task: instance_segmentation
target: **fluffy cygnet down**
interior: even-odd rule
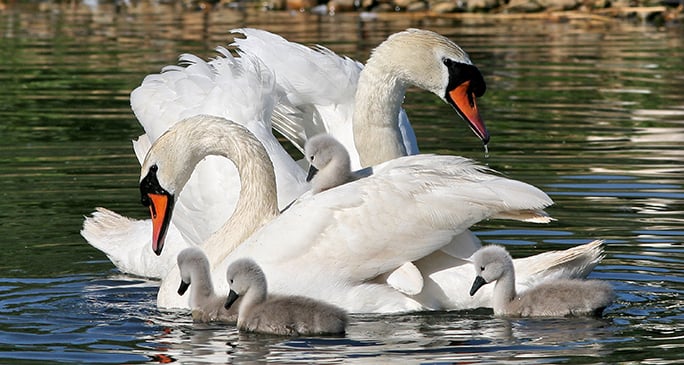
[[[226,296],[219,296],[215,294],[212,282],[209,262],[204,252],[199,247],[191,247],[183,250],[178,254],[177,259],[181,277],[181,283],[177,293],[183,296],[190,286],[190,306],[192,309],[193,320],[197,322],[208,322],[217,321],[233,323],[237,322],[237,309],[225,309]]]
[[[333,137],[327,134],[319,134],[307,140],[304,153],[310,167],[306,180],[311,182],[312,186],[312,193],[315,194],[358,179],[358,177],[351,171],[351,167],[349,153],[341,143]]]
[[[505,248],[495,245],[489,245],[478,250],[472,257],[472,262],[475,267],[476,277],[470,291],[471,296],[475,294],[479,288],[486,284],[496,282],[493,294],[493,307],[495,315],[528,317],[543,316],[560,316],[601,315],[603,311],[614,299],[614,293],[612,288],[608,283],[594,280],[572,280],[568,279],[548,280],[520,294],[516,293],[515,286],[515,276],[512,258]]]
[[[344,310],[336,306],[310,298],[299,296],[267,295],[267,282],[264,274],[260,267],[252,259],[244,258],[232,263],[227,270],[227,279],[231,289],[224,307],[230,308],[239,297],[241,301],[238,306],[238,328],[244,331],[293,336],[308,335],[344,334],[348,320],[347,314]]]

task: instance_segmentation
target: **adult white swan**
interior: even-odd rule
[[[425,281],[434,282],[431,274],[454,269],[449,284],[465,280],[467,286],[472,269],[457,258],[449,260],[441,249],[455,236],[482,219],[500,217],[538,220],[547,216],[541,209],[553,203],[542,191],[525,183],[501,177],[467,159],[454,156],[419,155],[403,157],[372,167],[372,175],[317,194],[300,201],[279,215],[276,200],[276,185],[272,165],[264,148],[245,128],[221,118],[209,116],[195,116],[178,123],[154,143],[141,168],[141,196],[160,225],[161,235],[167,225],[174,199],[188,180],[193,166],[208,155],[219,155],[230,159],[237,166],[242,186],[235,214],[202,245],[212,265],[212,276],[218,292],[227,292],[228,286],[223,278],[228,265],[236,259],[248,256],[258,261],[268,278],[273,292],[309,296],[336,304],[352,312],[396,312],[429,309],[448,309],[487,305],[487,299],[477,303],[464,291],[428,284],[416,295],[408,295],[387,284],[385,276],[408,262],[415,262],[420,273],[425,269]],[[578,256],[564,252],[537,257],[535,273],[521,267],[520,282],[538,280],[545,275],[586,274],[596,263],[600,252],[590,250],[582,252],[583,260],[565,265]],[[158,296],[159,307],[187,307],[187,301],[176,294],[179,272],[175,267],[162,282]],[[424,265],[420,262],[432,255],[445,256]]]
[[[326,131],[342,141],[353,157],[352,166],[370,165],[408,154],[418,153],[415,139],[401,104],[407,86],[414,85],[431,91],[453,106],[484,142],[490,138],[477,110],[476,99],[485,92],[484,79],[463,50],[447,38],[430,31],[412,29],[392,35],[374,51],[365,68],[356,62],[321,48],[313,50],[264,31],[243,28],[246,39],[236,40],[241,58],[233,58],[226,49],[219,48],[220,56],[208,62],[191,55],[183,55],[180,62],[188,67],[168,66],[162,73],[148,76],[130,97],[133,110],[147,133],[134,144],[140,161],[150,144],[179,119],[198,114],[214,114],[244,123],[265,145],[275,166],[280,207],[284,206],[309,187],[303,183],[304,174],[284,152],[271,133],[270,113],[274,103],[279,102],[274,120],[281,131],[300,147],[307,136]],[[175,264],[174,254],[189,244],[200,244],[223,223],[232,212],[237,198],[239,183],[233,165],[220,159],[210,157],[199,164],[176,204],[167,246],[171,254],[162,253],[162,260],[156,261],[148,247],[157,245],[141,232],[151,229],[151,223],[134,221],[101,208],[84,222],[82,234],[89,243],[106,253],[122,271],[144,276],[161,277]],[[475,251],[477,244],[470,234],[465,234],[467,251]]]

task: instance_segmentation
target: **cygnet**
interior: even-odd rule
[[[603,311],[614,299],[614,293],[612,287],[606,282],[591,280],[550,279],[519,294],[515,291],[515,275],[512,258],[505,248],[495,245],[489,245],[478,250],[472,257],[472,262],[475,267],[476,277],[469,294],[473,296],[483,285],[496,282],[493,293],[493,307],[495,315],[504,316],[536,317],[545,316],[560,316],[601,315]]]
[[[230,291],[224,308],[231,308],[236,299],[241,298],[241,302],[238,306],[238,328],[243,331],[292,336],[309,335],[344,334],[348,320],[346,312],[337,306],[303,296],[292,296],[268,295],[266,278],[261,268],[252,259],[244,258],[231,263],[227,270],[227,279],[230,286]]]
[[[357,175],[351,171],[351,167],[350,158],[348,152],[342,144],[333,137],[327,134],[319,134],[307,140],[304,153],[310,167],[306,180],[312,184],[312,193],[315,194],[335,187],[358,179]]]
[[[234,323],[237,321],[237,309],[230,310],[225,308],[226,296],[219,296],[215,294],[211,278],[210,267],[209,262],[204,252],[199,247],[191,247],[183,250],[178,254],[177,259],[181,277],[181,283],[177,293],[183,296],[190,286],[190,306],[192,309],[193,320],[197,322],[207,322],[218,321]]]

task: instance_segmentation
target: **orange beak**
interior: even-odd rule
[[[490,138],[489,134],[477,108],[476,99],[474,94],[469,92],[470,81],[466,81],[448,92],[447,94],[456,110],[466,121],[469,125],[471,129],[483,142],[486,146]]]
[[[171,214],[171,210],[173,203],[169,195],[163,194],[148,193],[151,203],[149,206],[153,227],[153,237],[152,246],[153,250],[157,255],[161,254],[163,248],[165,235],[170,221]]]

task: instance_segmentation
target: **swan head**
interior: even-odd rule
[[[237,260],[229,265],[226,273],[226,277],[230,288],[229,294],[224,307],[228,310],[238,298],[252,292],[254,297],[258,297],[265,298],[267,289],[266,279],[262,270],[256,262],[248,258],[245,258]]]
[[[152,247],[157,256],[161,254],[164,245],[164,241],[171,219],[176,195],[189,179],[197,163],[204,157],[200,148],[204,148],[199,141],[206,135],[221,133],[220,126],[232,123],[223,118],[204,115],[197,115],[178,122],[155,141],[148,152],[141,166],[141,177],[139,186],[141,195],[141,203],[149,208],[153,225],[153,234]]]
[[[141,168],[141,179],[139,185],[142,205],[149,208],[153,226],[153,233],[152,248],[156,255],[160,255],[162,251],[167,230],[170,224],[175,200],[175,181],[170,174],[177,169],[175,167],[174,158],[168,153],[174,148],[164,148],[169,145],[168,141],[175,130],[168,131],[157,140],[149,151]]]
[[[148,171],[141,180],[140,183],[141,201],[142,205],[149,208],[153,225],[153,250],[156,255],[160,255],[162,251],[165,236],[172,214],[174,202],[174,198],[173,194],[163,188],[159,181],[158,174],[159,168],[157,164],[152,164],[142,171]]]
[[[192,281],[193,272],[204,268],[209,269],[209,262],[203,251],[197,247],[191,247],[183,250],[177,255],[177,262],[179,269],[181,278],[181,282],[177,293],[182,296],[186,292]]]
[[[489,139],[489,134],[478,110],[476,99],[484,95],[486,88],[484,79],[478,68],[473,65],[467,53],[451,40],[446,37],[431,31],[416,29],[409,29],[392,35],[374,50],[368,65],[379,63],[384,68],[397,75],[404,82],[430,91],[452,106],[462,118],[466,121],[473,132],[487,145]]]
[[[470,291],[471,296],[475,294],[479,288],[486,284],[493,282],[499,279],[505,274],[513,271],[513,262],[509,253],[503,247],[496,245],[490,245],[484,247],[479,250],[471,257],[471,261],[475,268],[476,276]]]

